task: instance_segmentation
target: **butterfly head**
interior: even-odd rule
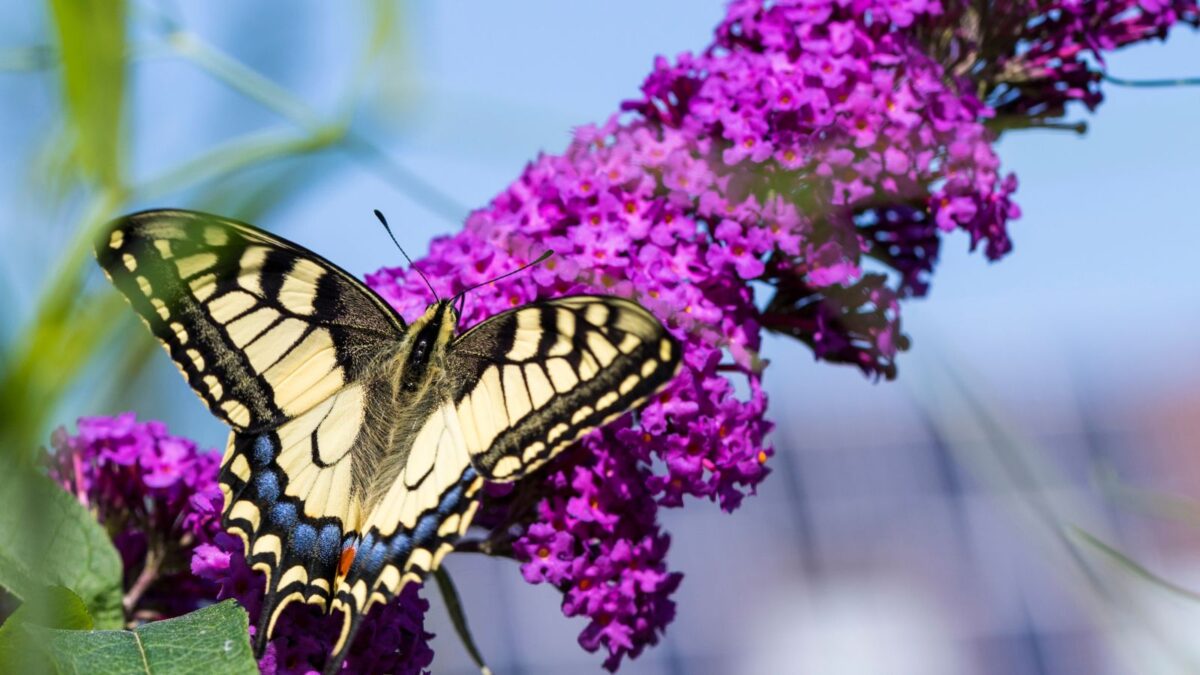
[[[401,387],[406,394],[414,395],[422,391],[424,387],[443,366],[446,350],[453,338],[459,315],[449,300],[438,300],[427,308],[426,312],[409,327],[408,336],[400,348],[403,362]]]

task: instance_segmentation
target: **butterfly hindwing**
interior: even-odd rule
[[[307,412],[273,430],[243,433],[232,433],[219,484],[226,498],[225,529],[243,539],[248,562],[267,576],[267,592],[262,619],[267,636],[271,634],[277,617],[290,602],[297,600],[329,608],[342,551],[358,538],[363,516],[362,491],[355,491],[352,451],[369,443],[363,429],[365,413],[361,384],[352,384]]]
[[[211,412],[237,430],[271,429],[311,408],[354,380],[383,346],[400,338],[405,325],[384,302],[341,269],[310,252],[244,224],[204,214],[182,211],[149,211],[119,219],[96,242],[96,255],[103,269],[149,326]]]
[[[452,399],[464,439],[478,472],[489,481],[513,481],[533,471],[589,431],[634,408],[668,382],[676,374],[681,356],[678,344],[651,314],[633,301],[607,296],[572,296],[527,305],[490,318],[456,339],[448,354],[449,369],[455,388]]]

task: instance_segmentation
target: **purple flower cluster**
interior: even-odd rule
[[[564,591],[564,613],[591,619],[580,638],[585,649],[607,648],[609,669],[655,640],[672,615],[669,597],[680,577],[665,570],[666,537],[657,528],[656,508],[682,505],[685,495],[711,499],[730,511],[764,478],[770,454],[759,350],[763,327],[810,344],[817,359],[854,365],[870,376],[895,377],[895,356],[908,345],[900,329],[900,300],[926,294],[944,235],[960,230],[993,261],[1012,250],[1007,223],[1018,216],[1015,176],[1001,174],[993,143],[1003,129],[1041,124],[1063,114],[1066,101],[1099,101],[1085,56],[1156,36],[1177,21],[1197,22],[1196,0],[1078,0],[1025,4],[995,1],[985,7],[919,0],[734,0],[705,52],[658,59],[638,98],[601,126],[582,126],[562,155],[541,155],[490,205],[471,214],[460,234],[434,240],[429,256],[416,264],[444,296],[493,278],[552,249],[556,255],[534,271],[483,286],[467,302],[464,325],[532,300],[586,292],[631,297],[655,313],[684,346],[684,368],[676,382],[635,417],[583,441],[582,448],[548,467],[545,479],[502,496],[492,493],[480,521],[498,533],[521,532],[508,542],[528,581],[552,583]],[[367,281],[409,319],[419,314],[432,296],[412,270],[383,269]]]
[[[633,298],[659,316],[684,345],[682,372],[671,386],[642,410],[637,424],[588,440],[581,463],[557,462],[536,485],[543,499],[537,509],[480,519],[501,530],[530,526],[512,549],[526,564],[526,578],[554,583],[565,591],[563,612],[591,619],[579,640],[587,650],[608,649],[607,667],[615,669],[624,654],[638,654],[674,616],[669,597],[680,577],[665,570],[666,538],[657,531],[656,507],[681,505],[686,494],[711,499],[732,511],[767,473],[765,464],[772,451],[763,438],[771,426],[763,418],[767,400],[760,384],[759,329],[753,291],[745,281],[762,273],[761,257],[781,246],[797,253],[804,222],[794,207],[775,199],[762,209],[785,214],[774,228],[744,228],[731,218],[711,223],[695,207],[702,201],[715,211],[728,212],[718,174],[689,151],[691,141],[684,132],[645,125],[629,128],[610,122],[605,128],[583,128],[565,156],[543,156],[489,208],[473,213],[463,233],[435,241],[430,256],[416,264],[448,294],[494,277],[552,248],[556,255],[535,271],[480,288],[468,300],[463,323],[469,325],[497,312],[541,298],[593,291]],[[418,277],[403,270],[381,270],[367,282],[410,319],[432,298]],[[548,561],[534,555],[547,540],[566,548],[554,556],[564,562],[553,575],[529,572]],[[747,395],[739,398],[727,373],[744,375]],[[718,244],[707,231],[711,224],[728,237]]]
[[[50,475],[104,523],[123,558],[128,620],[134,623],[180,615],[220,599],[236,598],[254,618],[262,605],[263,576],[246,565],[241,540],[223,532],[220,527],[222,497],[217,484],[219,454],[198,451],[193,441],[170,435],[160,421],[137,422],[132,412],[112,417],[80,418],[75,436],[60,428],[53,436]],[[397,600],[370,613],[343,668],[355,672],[421,673],[432,663],[433,654],[427,643],[433,636],[424,631],[423,618],[429,604],[418,595],[418,586],[410,586]],[[307,673],[320,668],[329,656],[332,639],[340,628],[340,618],[325,616],[312,606],[293,604],[283,615],[259,665],[264,674]]]
[[[589,652],[606,646],[610,654],[603,665],[615,671],[624,655],[635,657],[648,645],[657,644],[659,630],[673,619],[676,607],[670,598],[683,576],[666,570],[665,558],[670,538],[657,528],[653,476],[645,466],[608,451],[628,428],[619,431],[605,430],[583,440],[575,461],[561,463],[550,472],[542,489],[546,496],[537,505],[536,517],[512,547],[524,577],[530,583],[550,583],[564,592],[563,611],[567,616],[584,616],[590,620],[578,639]]]
[[[127,621],[135,622],[172,617],[211,603],[212,586],[190,574],[189,562],[195,548],[208,544],[220,531],[221,496],[216,481],[219,457],[212,453],[200,453],[192,441],[169,434],[161,421],[137,422],[132,412],[112,417],[88,417],[78,420],[78,434],[71,435],[61,428],[52,435],[51,477],[71,493],[104,524],[122,558],[125,575]]]

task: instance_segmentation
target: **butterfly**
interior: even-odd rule
[[[340,667],[364,614],[434,570],[472,521],[483,481],[512,482],[531,474],[589,431],[640,405],[674,378],[680,363],[680,346],[657,319],[637,303],[617,297],[580,295],[534,302],[491,317],[458,335],[455,299],[437,301],[409,325],[382,298],[339,267],[303,247],[243,223],[208,214],[179,210],[152,210],[118,218],[98,236],[94,248],[100,267],[150,328],[209,411],[232,428],[220,472],[224,527],[243,541],[248,562],[268,579],[257,639],[262,650],[284,608],[297,600],[344,614],[329,667]]]

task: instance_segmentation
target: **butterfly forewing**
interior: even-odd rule
[[[456,340],[448,355],[453,404],[465,442],[477,469],[487,480],[512,481],[538,468],[588,431],[623,414],[665,385],[677,373],[680,357],[678,344],[649,312],[630,300],[604,296],[574,296],[531,304],[488,319]]]
[[[199,396],[215,415],[238,430],[269,429],[310,409],[352,381],[384,345],[398,340],[404,329],[401,321],[381,300],[346,273],[316,255],[243,224],[203,214],[178,211],[141,212],[120,220],[96,242],[96,254],[102,267],[153,331]]]

